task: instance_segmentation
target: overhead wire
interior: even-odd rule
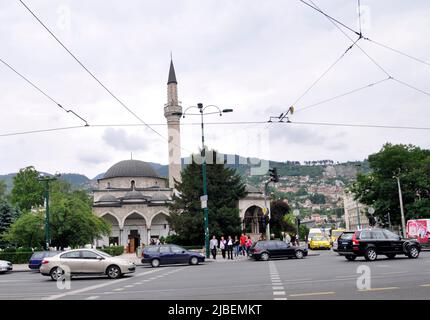
[[[89,125],[87,121],[82,117],[74,111],[71,109],[67,109],[65,108],[58,102],[44,91],[32,81],[19,72],[13,67],[11,65],[1,58],[0,57],[0,62],[2,63],[20,77],[33,87],[35,89],[52,102],[67,113],[71,113],[81,120],[81,121],[85,122],[86,127],[87,126]]]
[[[165,137],[160,133],[149,125],[139,116],[120,99],[96,77],[94,73],[89,70],[64,44],[41,20],[22,0],[18,0],[26,9],[43,27],[62,47],[99,85],[112,97],[126,110],[149,129],[164,140],[169,142],[169,139]],[[185,151],[190,152],[179,145],[178,145],[172,141],[171,143],[175,145]]]

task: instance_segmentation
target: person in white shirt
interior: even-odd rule
[[[233,245],[234,243],[231,237],[232,236],[229,236],[227,242],[227,251],[228,259],[229,259],[233,260]]]
[[[213,235],[213,237],[210,241],[210,249],[214,260],[215,259],[216,259],[217,250],[218,246],[218,240],[217,240],[215,235]]]
[[[227,258],[226,257],[226,245],[227,241],[224,238],[224,236],[222,236],[220,242],[219,247],[220,247],[223,259]]]

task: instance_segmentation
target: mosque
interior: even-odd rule
[[[180,141],[180,114],[182,110],[178,98],[177,83],[173,60],[170,64],[167,86],[167,102],[164,107],[164,113],[168,126],[169,173],[168,178],[160,177],[150,164],[140,160],[123,160],[113,165],[107,170],[102,178],[98,179],[98,185],[94,192],[93,213],[107,221],[112,226],[110,235],[97,240],[97,246],[122,245],[130,252],[134,252],[142,244],[147,244],[154,239],[168,236],[172,232],[166,219],[169,213],[167,204],[171,201],[174,190],[174,179],[180,181],[181,162]],[[252,235],[258,236],[263,232],[262,227],[264,201],[262,192],[252,186],[247,186],[248,195],[239,201],[238,205],[243,225],[243,230]]]

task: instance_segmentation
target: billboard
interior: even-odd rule
[[[421,244],[426,244],[429,242],[430,230],[430,219],[419,219],[415,220],[408,220],[406,228],[406,236],[409,238],[414,238],[418,240]]]

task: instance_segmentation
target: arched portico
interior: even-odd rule
[[[170,231],[169,225],[167,221],[167,217],[169,216],[166,212],[162,211],[160,211],[153,216],[150,222],[150,229],[148,229],[148,241],[150,242],[151,238],[157,238],[166,237],[169,235]]]
[[[264,218],[263,209],[262,207],[255,205],[253,205],[248,207],[245,211],[245,212],[243,220],[243,230],[247,233],[249,233],[255,235],[260,234],[265,232]]]
[[[120,245],[121,243],[121,235],[122,227],[120,219],[113,213],[108,211],[104,213],[99,216],[111,226],[111,232],[109,236],[105,236],[101,238],[101,239],[97,241],[97,246],[103,245],[105,246],[116,245]]]
[[[122,239],[121,243],[127,247],[127,251],[131,253],[136,251],[136,250],[142,243],[146,243],[147,235],[147,220],[146,216],[142,213],[137,211],[132,211],[124,217],[122,222],[123,226]]]

